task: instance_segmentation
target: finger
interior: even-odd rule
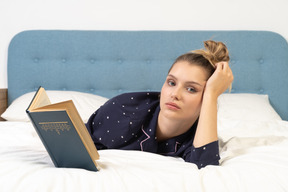
[[[215,64],[216,68],[216,71],[222,70],[223,68],[223,64],[224,63],[220,62]]]
[[[217,70],[217,68],[220,69],[226,69],[228,65],[229,68],[229,66],[228,62],[219,62],[215,64],[216,68]]]
[[[222,66],[223,70],[227,71],[228,69],[229,71],[230,66],[229,68],[229,63],[227,62],[222,62]]]
[[[223,65],[223,72],[229,75],[233,75],[232,72],[231,68],[230,67],[228,62],[224,62]]]

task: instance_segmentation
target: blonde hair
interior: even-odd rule
[[[204,42],[204,45],[205,49],[195,50],[191,52],[197,54],[201,55],[210,62],[210,63],[215,69],[215,64],[219,62],[224,61],[229,62],[230,58],[229,56],[229,52],[225,44],[221,42],[211,41],[213,40],[208,40]]]
[[[229,52],[226,46],[223,42],[218,42],[211,40],[206,40],[208,41],[204,41],[204,49],[195,50],[182,55],[177,58],[171,67],[169,71],[173,68],[174,64],[180,61],[184,61],[188,62],[192,65],[195,65],[203,67],[208,73],[208,78],[210,78],[214,72],[216,68],[216,63],[223,61],[228,62],[229,62],[230,58],[229,56]],[[230,85],[229,90],[231,92],[232,85]]]

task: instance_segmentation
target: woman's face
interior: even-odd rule
[[[170,71],[162,88],[161,93],[160,102],[161,114],[170,119],[183,121],[187,121],[193,124],[199,116],[202,102],[202,97],[208,76],[207,72],[200,66],[192,65],[185,61],[176,62]]]

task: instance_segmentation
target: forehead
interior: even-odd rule
[[[186,61],[180,61],[176,63],[175,63],[171,69],[169,73],[170,74],[178,78],[185,79],[188,81],[196,81],[194,80],[203,81],[207,81],[208,77],[209,76],[207,71],[202,67],[197,65],[192,64]]]

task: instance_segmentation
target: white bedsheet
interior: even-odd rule
[[[80,169],[55,168],[31,124],[22,122],[0,122],[0,192],[21,191],[59,191],[63,192],[82,191],[105,191],[109,192],[128,191],[194,191],[259,191],[263,192],[268,191],[288,191],[287,177],[288,173],[288,122],[284,121],[255,122],[251,121],[241,122],[242,121],[220,120],[219,127],[221,166],[208,166],[200,170],[193,164],[184,162],[179,158],[167,157],[155,154],[137,151],[107,150],[99,151],[100,155],[99,165],[102,169],[98,172],[92,172]]]

